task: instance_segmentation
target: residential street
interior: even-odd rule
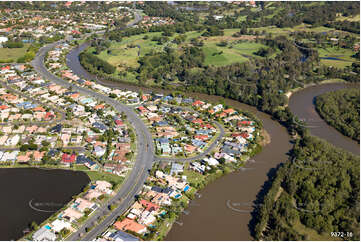
[[[107,214],[107,218],[94,228],[82,239],[86,240],[90,240],[101,232],[121,214],[129,207],[130,203],[134,200],[134,196],[140,191],[148,175],[148,169],[150,169],[154,160],[154,150],[152,137],[147,128],[138,116],[134,112],[132,109],[106,96],[88,89],[73,85],[48,72],[44,65],[44,57],[46,53],[54,47],[58,43],[53,43],[40,49],[32,64],[36,71],[42,75],[43,77],[67,88],[72,87],[72,90],[77,91],[81,93],[101,100],[113,106],[117,111],[126,113],[129,122],[134,126],[137,138],[137,157],[131,173],[115,196],[109,201],[96,211],[94,215],[88,219],[82,227],[75,233],[70,236],[67,240],[80,240],[82,234],[96,223],[99,218]],[[115,203],[119,204],[117,208],[111,212],[108,210],[108,206]]]
[[[41,104],[39,105],[45,106],[49,106],[54,112],[59,114],[61,116],[54,119],[53,119],[49,121],[39,121],[21,122],[16,122],[18,125],[25,124],[41,126],[48,126],[48,125],[57,123],[61,122],[65,120],[65,112],[53,106],[50,106],[39,101],[21,92],[10,87],[7,83],[3,82],[1,82],[0,86],[2,85],[7,89],[14,93],[15,93],[20,96],[24,97],[34,103]],[[8,122],[3,122],[5,123],[0,123],[0,125],[7,125],[10,123]]]
[[[216,121],[213,121],[213,122],[217,127],[218,130],[220,130],[220,134],[217,137],[209,146],[205,151],[198,155],[187,158],[176,158],[162,157],[156,156],[156,158],[154,159],[161,161],[180,162],[187,162],[204,158],[207,155],[217,146],[219,141],[224,137],[225,133],[224,129],[222,125]],[[196,111],[191,108],[187,107],[180,107],[168,104],[164,106],[175,107],[177,107],[182,109],[185,110],[196,113],[200,116],[199,112]]]
[[[223,127],[217,122],[215,122],[216,126],[220,130],[220,134],[214,142],[203,153],[193,157],[187,158],[155,158],[153,140],[151,135],[144,123],[137,115],[132,108],[95,91],[72,84],[50,73],[44,65],[44,58],[47,52],[54,48],[58,44],[63,41],[50,44],[41,48],[37,54],[36,58],[31,63],[35,70],[45,78],[55,83],[68,88],[71,87],[73,91],[77,91],[81,93],[101,100],[113,106],[117,111],[125,113],[130,123],[135,128],[137,139],[137,155],[135,163],[130,175],[124,182],[116,195],[101,207],[97,209],[95,213],[79,228],[77,232],[68,237],[67,240],[84,240],[88,241],[93,239],[107,228],[120,215],[125,212],[134,200],[135,195],[139,193],[148,175],[148,170],[151,169],[152,165],[155,160],[185,162],[200,159],[204,157],[214,149],[218,142],[224,135]],[[116,204],[117,208],[111,211],[107,208],[112,204]],[[107,217],[98,225],[97,220],[105,215]],[[136,18],[139,22],[140,16],[136,11]],[[136,22],[133,22],[127,26],[131,26]],[[87,233],[88,229],[92,229]],[[72,69],[74,67],[68,66]]]

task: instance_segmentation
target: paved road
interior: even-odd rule
[[[198,155],[186,158],[173,158],[156,156],[155,159],[159,161],[163,161],[180,162],[187,162],[204,158],[207,155],[217,146],[220,140],[224,137],[225,133],[224,129],[222,125],[216,121],[213,121],[213,122],[217,127],[219,131],[220,129],[220,133],[218,136],[212,143],[205,151]],[[168,104],[162,104],[165,106],[181,108],[181,109],[186,110],[190,112],[197,113],[199,116],[200,114],[200,113],[189,107],[185,107],[172,105]]]
[[[116,218],[127,210],[134,200],[134,196],[140,192],[148,175],[148,171],[152,166],[155,159],[154,154],[154,147],[152,137],[144,123],[130,107],[112,99],[104,95],[88,89],[75,85],[71,84],[52,74],[44,67],[44,55],[62,41],[60,41],[41,48],[38,53],[32,64],[36,71],[40,73],[45,78],[65,87],[70,87],[74,90],[84,94],[101,100],[113,106],[118,112],[124,112],[127,116],[128,120],[135,128],[137,139],[137,157],[131,173],[115,196],[103,206],[96,210],[95,214],[88,219],[84,225],[79,228],[77,232],[68,237],[67,240],[83,240],[88,241],[95,238],[114,222]],[[157,160],[184,161],[190,161],[204,157],[207,154],[216,146],[218,141],[224,136],[224,131],[222,126],[218,123],[216,123],[221,132],[218,138],[208,148],[205,152],[194,157],[181,159],[157,158]],[[141,19],[140,14],[136,12],[136,19],[127,26],[132,26]],[[108,206],[112,204],[118,205],[115,210],[109,211]],[[98,225],[97,220],[105,215],[105,219]],[[93,228],[87,234],[86,232],[89,228]]]
[[[41,48],[32,62],[33,68],[45,78],[67,88],[72,87],[72,89],[88,96],[90,96],[103,101],[114,107],[119,112],[124,112],[127,116],[128,121],[134,126],[137,139],[137,157],[131,172],[127,179],[125,180],[117,194],[105,204],[95,211],[95,213],[77,231],[67,238],[69,240],[91,240],[93,239],[102,232],[120,215],[125,212],[134,200],[134,196],[139,193],[148,175],[148,170],[151,169],[154,158],[154,149],[152,137],[145,125],[132,109],[106,96],[88,89],[70,83],[50,73],[44,65],[44,58],[46,53],[62,41],[60,41]],[[135,11],[136,18],[129,26],[133,25],[141,19],[140,15]],[[118,207],[112,211],[107,208],[114,203]],[[96,224],[97,220],[105,215],[106,217],[100,224]],[[95,227],[83,237],[83,236],[89,228],[93,227],[95,224]]]
[[[148,169],[150,169],[154,160],[154,149],[152,137],[147,128],[141,120],[132,109],[106,96],[88,89],[75,85],[73,85],[50,73],[44,66],[44,57],[46,53],[59,43],[53,43],[40,49],[36,57],[31,63],[37,72],[41,74],[43,77],[67,88],[72,87],[72,90],[77,91],[81,93],[101,100],[113,106],[117,111],[125,113],[129,122],[134,126],[137,138],[137,157],[131,173],[115,196],[108,202],[96,211],[94,215],[86,221],[84,225],[79,228],[77,232],[71,235],[67,240],[89,240],[94,239],[97,235],[103,231],[121,214],[129,207],[134,199],[134,196],[139,193],[148,175]],[[103,216],[106,215],[108,216],[98,225],[94,228],[82,239],[80,235],[95,224],[98,218]],[[112,204],[116,204],[119,206],[116,209],[110,212],[107,206]]]
[[[155,159],[159,161],[181,162],[187,162],[204,158],[207,155],[217,146],[219,142],[223,137],[225,133],[222,125],[217,122],[214,122],[219,130],[220,130],[220,134],[219,135],[215,140],[205,151],[198,155],[186,158],[176,158],[162,157],[156,156]]]

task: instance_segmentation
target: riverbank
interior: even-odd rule
[[[315,98],[315,108],[320,117],[324,119],[328,124],[336,129],[341,133],[346,136],[360,143],[360,90],[356,88],[347,88],[327,93],[320,95]]]
[[[334,79],[330,79],[322,81],[318,83],[314,83],[304,84],[304,86],[303,87],[299,87],[292,89],[286,93],[285,94],[285,95],[288,99],[289,100],[293,94],[306,88],[313,87],[311,86],[316,86],[324,84],[339,83],[346,83],[346,81],[342,79],[337,79],[338,78]],[[287,103],[286,108],[288,105]]]
[[[277,139],[272,139],[270,143],[264,147],[261,153],[255,156],[252,163],[247,164],[242,171],[234,172],[238,174],[242,172],[242,176],[236,176],[232,173],[217,180],[205,188],[202,192],[204,196],[195,200],[196,203],[203,202],[196,209],[190,206],[189,211],[193,216],[182,214],[178,221],[182,221],[181,225],[177,223],[175,224],[166,238],[168,240],[213,240],[217,239],[222,240],[251,240],[252,238],[249,233],[249,223],[253,209],[258,204],[254,204],[260,194],[258,193],[265,185],[265,181],[275,173],[275,167],[288,160],[288,152],[292,146],[290,142],[291,138],[288,134],[287,130],[277,122],[271,119],[269,115],[259,111],[254,107],[244,104],[242,104],[235,100],[225,99],[222,97],[198,93],[187,93],[187,96],[199,98],[198,99],[216,102],[223,100],[228,104],[255,113],[257,117],[260,117],[265,127],[271,137],[277,137]],[[159,88],[151,88],[139,87],[122,83],[117,83],[101,80],[100,83],[106,86],[140,90],[147,92],[155,92],[169,94],[173,90],[166,90]],[[77,62],[77,56],[76,52],[81,52],[81,48],[77,48],[75,52],[71,51],[68,56],[70,60],[66,62],[70,68],[77,74],[84,76],[81,72],[90,75],[79,65],[73,65]],[[226,205],[228,201],[235,201],[236,206],[241,207],[243,211],[247,211],[236,215],[231,213],[230,209]],[[226,187],[232,187],[236,185],[241,194],[232,189],[223,189]],[[221,228],[225,232],[226,236],[220,236],[217,232]],[[226,226],[221,222],[217,221],[229,221]],[[212,225],[208,221],[213,221]]]
[[[257,111],[256,116],[263,120],[264,128],[270,136],[277,137],[263,147],[262,151],[249,160],[241,169],[221,177],[208,185],[199,191],[200,197],[196,197],[187,209],[188,213],[180,216],[165,239],[168,240],[252,240],[249,230],[249,222],[251,219],[251,213],[256,203],[257,196],[269,174],[271,169],[281,162],[286,161],[288,157],[286,154],[292,145],[289,141],[289,137],[285,128],[271,119],[265,114]],[[217,233],[221,227],[224,234]],[[233,100],[226,100],[227,102],[237,102]],[[250,111],[254,111],[252,106]],[[228,206],[233,204],[233,207]],[[226,187],[231,189],[224,189]]]
[[[357,205],[359,202],[359,174],[360,168],[359,157],[331,145],[326,141],[313,136],[305,136],[302,141],[296,143],[292,155],[292,161],[285,164],[278,169],[277,174],[273,180],[271,181],[272,185],[264,199],[262,205],[255,212],[255,218],[257,225],[255,231],[255,239],[268,241],[277,239],[281,240],[287,240],[291,238],[296,241],[313,240],[321,240],[325,241],[329,240],[340,239],[332,235],[331,231],[338,230],[342,231],[347,227],[349,234],[345,240],[358,240],[359,234],[359,222],[357,219]],[[346,180],[351,180],[356,182],[345,184],[345,191],[341,199],[336,195],[337,191],[333,192],[329,192],[335,183],[341,183]],[[323,186],[318,186],[314,190],[314,184],[308,182],[311,177],[318,181]],[[335,221],[331,226],[326,222],[331,220]],[[310,222],[314,217],[319,217],[316,221]],[[328,183],[332,180],[334,183]],[[307,193],[303,192],[307,189]],[[346,219],[347,223],[343,223]]]
[[[328,92],[342,89],[351,87],[360,88],[360,83],[355,83],[336,82],[319,85],[313,85],[293,93],[289,101],[289,107],[292,113],[294,113],[302,122],[298,122],[298,124],[308,129],[311,135],[316,136],[325,140],[334,145],[352,153],[356,155],[360,155],[360,148],[358,142],[344,135],[334,128],[326,123],[327,122],[320,117],[315,108],[314,102],[316,97]]]

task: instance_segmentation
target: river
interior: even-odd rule
[[[0,182],[2,189],[2,195],[0,201],[0,212],[1,216],[0,225],[0,240],[17,240],[23,236],[23,230],[27,228],[31,222],[35,221],[38,225],[41,223],[70,201],[74,195],[79,194],[86,185],[90,182],[89,178],[84,172],[63,170],[58,169],[54,170],[30,168],[2,168],[0,171]]]
[[[328,125],[319,115],[315,109],[314,102],[316,97],[325,93],[345,88],[355,87],[359,89],[359,84],[331,83],[329,84],[324,84],[315,86],[311,86],[301,90],[297,92],[292,95],[289,101],[289,106],[292,112],[301,120],[305,121],[307,125],[306,126],[310,131],[311,135],[317,136],[326,140],[332,144],[338,147],[342,148],[355,154],[360,156],[360,147],[357,141],[351,139],[345,136],[334,128]]]
[[[251,213],[257,205],[257,196],[262,194],[263,188],[267,186],[266,182],[270,176],[274,173],[275,169],[279,164],[288,160],[288,151],[292,148],[291,139],[286,129],[268,115],[259,111],[254,107],[240,103],[234,100],[225,99],[226,103],[236,108],[250,111],[256,115],[263,123],[264,127],[271,137],[271,142],[263,148],[262,152],[254,157],[242,170],[224,176],[207,186],[200,192],[201,197],[194,199],[185,213],[181,215],[177,222],[173,226],[165,240],[252,240],[250,233],[250,227]],[[324,85],[308,88],[303,91],[298,92],[291,96],[290,105],[291,110],[300,118],[305,116],[314,109],[312,102],[314,95],[318,95],[322,93],[341,88],[349,87],[347,84],[339,84],[335,85]],[[316,130],[311,130],[311,133],[325,139],[330,142],[353,152],[357,155],[357,151],[358,144],[338,133],[335,129],[331,128],[322,120],[320,120],[326,127]],[[87,72],[80,64],[78,58],[78,54],[88,46],[83,43],[80,47],[73,50],[67,56],[67,65],[79,76],[91,79],[95,79],[95,77]],[[145,92],[155,91],[165,93],[171,92],[157,88],[145,88],[122,83],[116,83],[105,81],[98,81],[106,86],[115,87],[137,91],[141,90]],[[195,93],[188,93],[186,94],[203,100],[215,102],[223,98],[217,96]],[[335,142],[335,135],[343,137]]]

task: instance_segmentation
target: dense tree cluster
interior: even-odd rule
[[[325,26],[327,27],[334,28],[336,29],[345,31],[359,34],[360,32],[360,22],[352,21],[334,21],[336,22],[331,22],[326,24]]]
[[[292,161],[284,164],[278,169],[277,174],[272,183],[272,187],[264,198],[263,204],[257,211],[258,215],[255,216],[258,220],[254,231],[256,239],[269,240],[310,240],[315,239],[309,236],[310,232],[303,232],[295,227],[305,226],[309,230],[315,230],[318,234],[328,236],[324,238],[331,238],[330,232],[337,231],[346,231],[351,232],[353,236],[344,239],[351,240],[359,240],[359,210],[360,196],[359,192],[360,166],[359,158],[349,153],[335,147],[326,142],[315,137],[307,136],[297,142],[292,152]]]
[[[274,49],[270,48],[260,48],[258,51],[254,52],[254,54],[262,57],[268,57],[272,55],[275,51]]]
[[[166,2],[162,1],[158,1],[160,2],[143,2],[145,3],[136,7],[138,7],[142,9],[148,16],[167,17],[180,21],[184,21],[185,20],[185,16],[181,12],[181,11],[171,6]]]
[[[172,81],[176,80],[183,75],[183,72],[187,69],[198,67],[202,66],[204,59],[204,55],[201,49],[197,47],[184,47],[181,55],[176,51],[172,49],[168,48],[163,52],[147,55],[139,59],[140,66],[138,70],[140,82],[144,82],[151,78],[155,80],[155,82],[160,83],[166,81]]]
[[[10,40],[6,42],[3,45],[4,48],[20,48],[24,47],[24,46],[23,42],[19,41],[10,41]]]
[[[224,34],[223,30],[216,26],[211,26],[209,27],[208,27],[204,33],[203,32],[202,36],[223,36]]]
[[[248,7],[236,12],[234,16],[236,18],[239,16],[247,16],[246,21],[241,23],[246,27],[255,27],[270,26],[274,25],[278,27],[293,27],[303,23],[310,24],[314,27],[327,25],[331,21],[335,21],[337,16],[341,14],[343,16],[353,16],[359,14],[360,6],[358,2],[330,2],[332,1],[321,4],[312,4],[304,2],[291,2],[273,3],[272,6],[281,10],[274,14],[275,10],[267,9],[262,9],[262,11],[252,11],[252,9]],[[228,25],[232,25],[232,22],[225,19],[224,22],[227,22]],[[272,15],[272,17],[266,17]]]
[[[334,127],[342,133],[347,136],[359,141],[360,139],[360,94],[359,89],[353,88],[351,89],[346,89],[330,92],[317,97],[316,100],[316,109],[322,118],[329,124]]]
[[[107,74],[111,74],[115,72],[115,67],[111,65],[105,61],[102,60],[96,56],[90,53],[89,53],[84,52],[79,55],[80,64],[81,62],[82,66],[92,73],[96,73],[103,72]]]
[[[91,42],[91,46],[95,48],[94,54],[98,54],[103,51],[110,47],[110,43],[109,41],[97,38],[95,39]]]

